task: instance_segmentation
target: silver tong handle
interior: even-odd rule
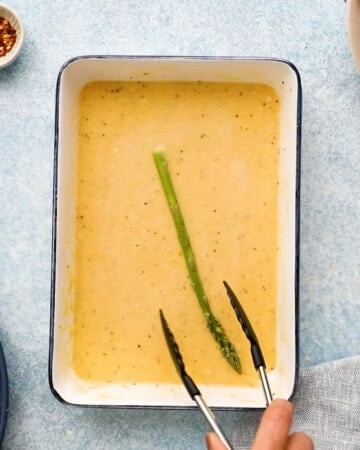
[[[214,415],[203,399],[201,395],[193,395],[193,399],[197,404],[212,429],[218,436],[222,442],[228,450],[233,450],[233,448],[217,421]]]

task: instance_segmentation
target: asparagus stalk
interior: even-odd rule
[[[182,249],[191,283],[194,291],[197,297],[202,311],[207,322],[207,325],[215,340],[218,344],[223,355],[236,371],[240,373],[241,369],[240,361],[235,348],[227,336],[221,324],[212,312],[198,271],[194,253],[191,244],[182,213],[176,195],[168,168],[167,160],[162,152],[156,151],[153,154],[154,160],[167,202],[174,221],[177,233],[178,239]]]

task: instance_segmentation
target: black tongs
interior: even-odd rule
[[[259,374],[265,397],[266,405],[267,407],[272,401],[272,395],[266,372],[266,365],[259,342],[250,322],[245,312],[236,296],[226,281],[223,281],[224,285],[226,289],[231,305],[233,308],[237,318],[247,338],[250,342],[252,359],[253,359],[253,365]]]
[[[160,317],[163,330],[170,353],[177,371],[181,379],[191,398],[195,401],[213,430],[219,437],[227,449],[233,450],[233,448],[217,421],[214,415],[203,399],[200,390],[186,371],[183,359],[178,346],[166,320],[162,311],[160,309]],[[231,305],[242,328],[251,345],[251,351],[254,367],[259,373],[266,401],[266,407],[272,402],[272,396],[265,369],[266,369],[265,361],[256,335],[244,310],[234,293],[226,281],[224,283]]]
[[[204,400],[198,387],[186,371],[183,359],[180,353],[178,344],[176,342],[173,334],[170,329],[162,311],[160,309],[160,317],[164,333],[170,353],[177,371],[182,381],[190,396],[197,404],[206,419],[214,432],[217,434],[227,449],[232,450],[233,448],[217,421],[214,415]]]

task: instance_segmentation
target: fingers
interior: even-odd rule
[[[291,403],[285,400],[275,399],[265,411],[261,420],[255,439],[252,450],[315,450],[311,439],[303,433],[294,433],[289,436],[289,431],[291,426],[293,411],[293,407]],[[215,433],[211,432],[206,435],[207,450],[226,450],[226,448],[219,438]]]
[[[275,399],[268,407],[263,414],[258,431],[256,435],[252,450],[285,450],[287,444],[289,431],[291,426],[293,410],[293,407],[291,403],[285,400]]]
[[[206,434],[206,441],[207,449],[210,450],[226,450],[226,448],[217,435],[213,432],[210,432]]]
[[[286,450],[313,450],[314,448],[313,443],[309,436],[303,433],[295,432],[289,436],[287,443]]]

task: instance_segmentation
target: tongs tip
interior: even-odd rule
[[[223,281],[225,287],[227,292],[228,297],[238,320],[241,325],[244,332],[251,345],[251,351],[255,368],[258,369],[259,366],[265,366],[265,361],[263,357],[261,349],[255,332],[245,311],[241,305],[237,297],[226,281]]]
[[[266,366],[262,351],[256,335],[248,318],[246,314],[239,301],[227,282],[223,281],[225,287],[231,304],[238,320],[241,325],[244,332],[247,338],[250,342],[252,359],[253,359],[253,364],[256,370],[258,370],[260,375],[261,381],[263,388],[267,405],[271,403],[272,399],[272,395],[265,370]]]

